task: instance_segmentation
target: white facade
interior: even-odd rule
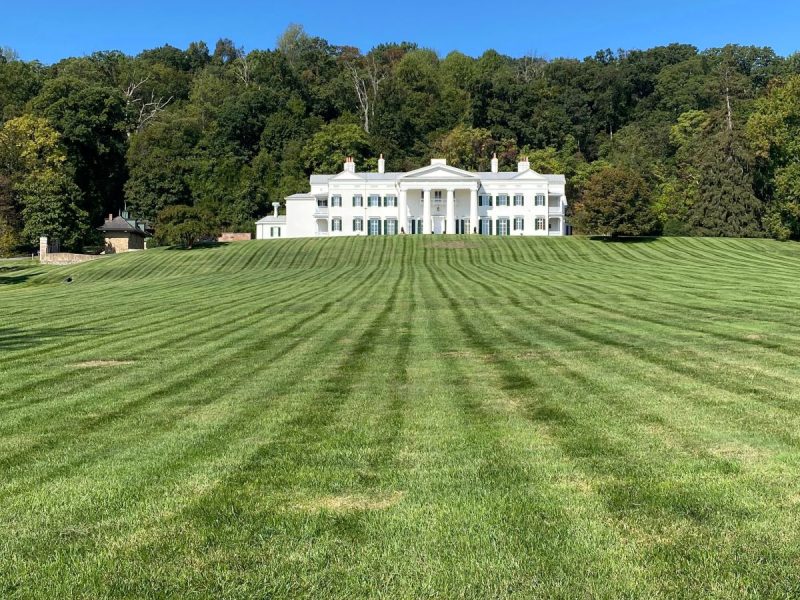
[[[470,172],[448,166],[444,159],[433,159],[430,165],[410,172],[384,173],[382,156],[376,173],[358,173],[351,158],[345,162],[343,171],[335,175],[311,175],[309,192],[286,197],[286,216],[270,215],[257,222],[257,239],[360,235],[390,235],[399,233],[450,234],[475,233],[490,235],[560,236],[566,234],[565,211],[567,204],[564,175],[542,175],[530,169],[528,161],[520,161],[517,172],[498,172],[496,158],[492,159],[492,172]]]

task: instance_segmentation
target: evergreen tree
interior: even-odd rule
[[[761,211],[761,203],[752,191],[752,177],[748,172],[747,162],[732,132],[724,132],[719,141],[712,138],[704,154],[696,199],[688,211],[689,226],[694,234],[703,236],[756,237],[761,235],[759,220]]]

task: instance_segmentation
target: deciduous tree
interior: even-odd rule
[[[156,237],[159,242],[171,245],[179,245],[190,249],[197,243],[206,239],[216,238],[219,234],[219,227],[215,218],[211,213],[200,208],[182,205],[167,207],[160,212],[156,221]]]
[[[582,196],[574,209],[573,224],[577,231],[581,233],[614,237],[623,236],[639,236],[653,233],[657,226],[657,220],[652,210],[650,195],[644,180],[634,172],[618,167],[608,167],[591,176],[583,189]]]

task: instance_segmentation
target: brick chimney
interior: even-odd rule
[[[499,162],[495,152],[491,160],[491,172],[494,173],[498,173],[499,169]]]
[[[383,154],[380,154],[380,156],[378,160],[378,173],[383,174],[385,171],[385,161],[383,157]]]
[[[530,170],[530,163],[528,157],[523,157],[518,163],[518,172],[521,172],[520,173],[525,171]]]
[[[352,157],[347,157],[344,164],[343,172],[354,173],[355,173],[355,163]]]

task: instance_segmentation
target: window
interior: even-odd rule
[[[535,201],[534,205],[537,206],[545,206],[545,196],[542,194],[537,194],[535,197]]]
[[[336,231],[341,232],[342,230],[342,222],[341,218],[336,217],[338,218],[333,218],[331,222],[331,231]]]
[[[513,205],[516,206],[524,206],[524,195],[522,194],[515,194],[514,197]]]
[[[384,222],[384,235],[396,235],[398,232],[398,221],[395,219],[386,219]]]
[[[541,231],[545,230],[545,219],[541,217],[539,217],[535,219],[535,230],[537,231]]]
[[[492,206],[492,199],[491,195],[479,195],[478,200],[478,205],[481,206]]]
[[[394,195],[388,195],[384,197],[384,206],[387,207],[397,207],[397,197]]]
[[[280,237],[281,229],[280,227],[270,227],[270,237]]]
[[[328,205],[328,199],[326,198],[319,198],[318,197],[317,202],[318,207],[327,207]]]
[[[433,192],[433,196],[434,200],[439,201],[443,200],[442,199],[442,192],[441,190],[437,190]]]
[[[379,218],[370,218],[368,221],[368,235],[380,235],[381,231],[381,222]]]
[[[501,218],[497,220],[497,236],[506,236],[510,234],[509,222],[509,218]]]
[[[363,220],[361,217],[357,217],[353,219],[353,231],[356,232],[363,232]]]
[[[341,207],[342,205],[342,199],[340,195],[333,195],[331,198],[331,206],[334,207]]]
[[[479,224],[479,234],[486,235],[492,235],[492,223],[491,219],[485,218],[484,219],[480,219]]]
[[[369,195],[368,198],[368,207],[380,207],[381,205],[381,199],[379,195]]]
[[[496,205],[499,206],[508,206],[509,204],[509,196],[506,194],[499,194],[496,198]]]
[[[353,196],[353,207],[362,207],[363,205],[363,199],[362,195],[358,194],[357,194]]]
[[[515,217],[514,220],[514,230],[519,231],[523,231],[524,229],[524,218],[520,217]]]

